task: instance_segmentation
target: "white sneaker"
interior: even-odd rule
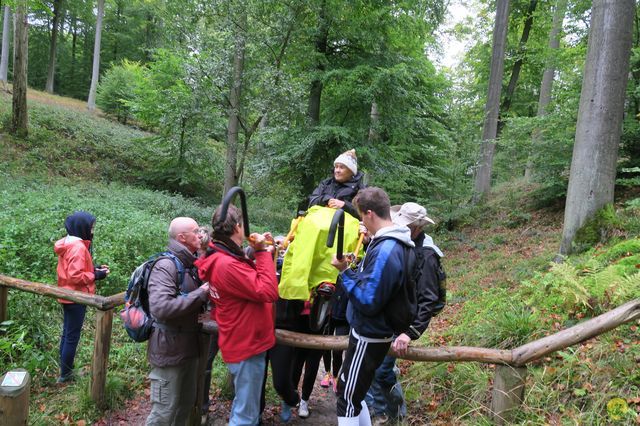
[[[309,417],[309,411],[308,402],[304,400],[300,400],[298,411],[298,416],[301,418],[305,418]]]

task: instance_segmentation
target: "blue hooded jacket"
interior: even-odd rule
[[[396,288],[404,282],[404,255],[405,247],[415,247],[410,237],[410,232],[407,227],[394,225],[380,229],[374,237],[361,264],[358,272],[348,269],[341,274],[344,288],[348,295],[349,301],[347,312],[347,319],[350,325],[358,335],[373,338],[391,338],[394,334],[393,330],[387,323],[384,316],[385,308]]]
[[[91,231],[92,225],[97,221],[94,215],[84,211],[77,211],[68,216],[65,221],[65,228],[68,234],[68,235],[77,237],[83,240],[92,241],[93,236]]]

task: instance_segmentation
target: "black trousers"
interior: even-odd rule
[[[377,368],[381,364],[391,345],[392,338],[369,338],[359,335],[352,329],[349,339],[349,344],[338,380],[337,389],[338,393],[337,406],[337,417],[357,417],[361,410],[361,404],[373,380]]]
[[[290,346],[277,344],[269,350],[269,360],[271,364],[274,389],[287,405],[294,406],[298,404],[300,400],[297,388],[299,383],[294,382],[294,376],[296,353],[296,348]]]

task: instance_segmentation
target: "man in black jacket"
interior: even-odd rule
[[[445,275],[439,260],[444,256],[440,249],[434,244],[432,238],[423,232],[426,225],[435,223],[427,216],[425,208],[415,203],[410,202],[399,206],[392,206],[391,211],[394,224],[408,227],[411,232],[411,238],[415,245],[416,263],[416,279],[418,306],[416,316],[408,330],[396,337],[392,345],[395,351],[401,355],[405,354],[411,341],[419,338],[427,328],[431,319],[442,310],[446,302]],[[374,424],[382,424],[390,419],[396,420],[406,415],[406,408],[400,384],[397,380],[395,370],[395,357],[386,356],[383,362],[376,371],[374,380],[365,399],[374,417]]]

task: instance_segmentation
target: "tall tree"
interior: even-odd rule
[[[476,171],[474,187],[473,202],[477,203],[489,194],[491,183],[491,179],[499,115],[499,107],[504,69],[504,57],[509,15],[509,0],[496,0],[496,14],[493,35],[493,44],[489,78],[487,102],[484,111],[484,121],[479,163]]]
[[[3,22],[2,39],[2,50],[0,56],[0,80],[3,84],[7,84],[8,64],[9,52],[10,30],[10,24],[11,14],[9,6],[4,6]]]
[[[104,11],[104,0],[98,0],[98,7],[95,34],[93,60],[92,76],[90,89],[88,99],[88,108],[90,111],[94,111],[96,106],[95,100],[99,77],[100,65],[100,58],[101,40],[102,26]]]
[[[237,184],[239,172],[237,169],[238,151],[238,139],[240,128],[240,103],[242,91],[247,27],[247,16],[245,11],[241,11],[235,30],[235,45],[233,65],[233,72],[231,80],[231,86],[229,94],[229,113],[227,133],[226,161],[225,170],[224,193]]]
[[[560,254],[565,255],[572,251],[572,243],[579,228],[602,207],[613,202],[616,167],[627,83],[635,4],[635,0],[594,0],[593,5],[585,68],[576,129],[576,134],[567,194]]]
[[[320,6],[318,27],[314,39],[314,45],[316,54],[318,58],[316,64],[317,73],[311,81],[308,105],[308,117],[312,125],[318,125],[320,122],[320,106],[323,87],[322,74],[325,69],[325,62],[328,49],[328,37],[329,25],[327,21],[327,4],[326,0],[322,0]]]
[[[371,144],[379,140],[379,135],[378,130],[380,119],[377,103],[375,101],[371,103],[370,121],[370,125],[368,135],[368,142]]]
[[[516,87],[525,58],[526,51],[526,47],[533,24],[534,13],[538,2],[537,0],[530,0],[528,8],[526,12],[524,25],[518,49],[517,58],[512,67],[511,74],[507,89],[500,108],[500,114],[504,115],[510,108]],[[503,123],[499,122],[498,134]]]
[[[551,30],[549,35],[547,59],[545,62],[545,68],[541,82],[537,112],[537,117],[544,117],[547,113],[547,108],[551,101],[551,97],[556,68],[556,54],[560,45],[560,37],[563,21],[567,6],[567,0],[557,0],[555,6]],[[525,170],[525,180],[531,181],[533,173],[533,162],[530,153]],[[531,150],[534,150],[539,143],[541,137],[541,133],[540,129],[535,129],[532,135]]]
[[[56,60],[57,44],[61,18],[64,13],[62,9],[63,5],[63,0],[54,0],[53,5],[53,19],[51,32],[49,59],[48,71],[45,89],[48,93],[54,93],[54,84]]]
[[[13,69],[13,89],[11,133],[24,137],[28,134],[27,86],[27,69],[28,47],[28,25],[27,0],[22,0],[16,3],[15,20],[14,48]]]

